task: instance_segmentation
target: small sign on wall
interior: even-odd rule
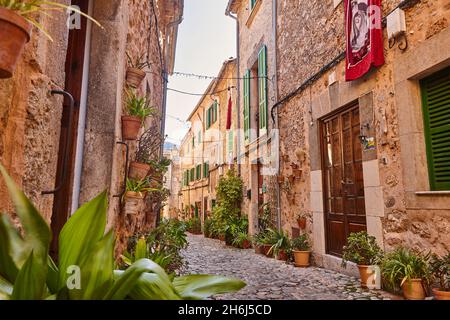
[[[363,150],[366,151],[371,151],[376,150],[376,146],[375,139],[374,137],[367,137],[363,143]]]

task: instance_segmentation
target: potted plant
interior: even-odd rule
[[[237,248],[246,249],[250,249],[251,247],[251,243],[250,238],[247,232],[241,231],[236,234],[235,234],[234,238],[231,244]]]
[[[32,25],[41,30],[51,41],[52,39],[48,32],[44,29],[42,25],[37,22],[33,16],[41,13],[49,16],[53,12],[60,11],[65,13],[68,9],[84,16],[100,26],[100,24],[89,16],[80,11],[74,7],[54,2],[46,1],[3,0],[0,1],[0,79],[10,78],[14,72],[18,60],[22,53],[26,43],[30,41]]]
[[[288,261],[289,255],[291,249],[291,245],[289,237],[285,234],[283,230],[269,230],[270,234],[269,241],[272,245],[268,252],[267,251],[268,255],[273,255],[277,260]]]
[[[255,249],[255,253],[260,254],[267,256],[269,256],[268,252],[272,246],[270,237],[268,230],[264,230],[257,234],[253,237],[253,245]]]
[[[432,288],[433,294],[436,300],[450,300],[450,253],[443,257],[440,257],[436,255],[433,255],[430,264],[430,269],[432,276],[433,282],[439,286]]]
[[[139,140],[138,146],[135,155],[134,160],[130,164],[129,173],[129,177],[136,180],[142,180],[146,178],[151,172],[153,167],[154,168],[161,163],[155,160],[159,158],[162,141],[160,132],[157,127],[152,127],[143,134]],[[162,165],[157,167],[162,171],[170,165],[170,161],[160,162],[165,165],[164,169]]]
[[[154,113],[155,109],[149,106],[150,101],[145,97],[141,97],[137,94],[135,90],[131,89],[127,90],[126,101],[125,99],[126,105],[127,115],[122,116],[122,132],[124,140],[137,140],[139,132],[146,118]]]
[[[126,78],[127,82],[130,86],[134,88],[138,88],[146,76],[146,72],[143,69],[150,66],[149,62],[148,61],[144,59],[145,55],[145,54],[140,56],[133,60],[129,53],[127,51],[128,68],[127,66]]]
[[[305,213],[299,213],[297,217],[297,221],[298,225],[301,230],[305,230],[306,228],[307,221],[307,217]]]
[[[425,288],[430,279],[430,272],[428,264],[429,257],[408,249],[401,247],[386,255],[382,264],[382,274],[390,289],[398,291],[401,289],[405,298],[409,300],[424,300],[426,296],[426,290]]]
[[[148,185],[148,181],[144,179],[145,180],[136,180],[128,178],[127,180],[126,187],[125,199],[144,199],[147,193],[148,192],[152,190]]]
[[[311,246],[309,240],[308,234],[304,234],[292,240],[292,250],[296,267],[309,267],[310,265]]]
[[[377,243],[376,238],[367,234],[367,232],[351,233],[347,240],[347,245],[343,249],[342,265],[345,269],[348,261],[357,264],[359,270],[361,283],[361,287],[367,288],[369,279],[373,279],[375,270],[374,266],[379,263],[382,257],[382,250]]]

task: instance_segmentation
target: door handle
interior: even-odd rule
[[[44,195],[48,195],[55,194],[60,191],[63,187],[67,179],[67,172],[68,168],[67,167],[69,155],[69,146],[72,140],[73,121],[73,117],[75,106],[75,101],[72,95],[66,91],[60,90],[52,90],[50,95],[61,95],[69,100],[69,116],[68,133],[66,139],[66,145],[64,153],[63,161],[62,176],[61,180],[58,185],[54,190],[50,191],[44,191],[40,194]]]

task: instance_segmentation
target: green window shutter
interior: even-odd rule
[[[231,130],[229,131],[228,142],[228,153],[232,153],[234,150],[233,151],[234,143],[234,134],[233,130]]]
[[[204,163],[203,170],[203,178],[208,178],[209,176],[209,163]]]
[[[246,74],[244,76],[243,97],[244,106],[243,110],[244,114],[244,132],[245,140],[248,141],[250,137],[250,70],[247,70]]]
[[[195,180],[195,170],[193,167],[190,171],[190,182],[196,181]]]
[[[206,129],[209,129],[210,128],[209,115],[209,109],[205,110],[205,115]]]
[[[450,68],[447,69],[421,81],[423,104],[424,125],[427,150],[430,185],[432,190],[437,191],[450,190]]]
[[[250,8],[253,9],[257,1],[258,0],[250,0]]]
[[[218,103],[216,100],[213,105],[214,115],[214,121],[212,122],[216,123],[218,119]]]
[[[267,47],[264,45],[259,53],[258,64],[259,89],[259,129],[267,129],[268,117],[267,118],[268,109],[268,105],[267,82]]]

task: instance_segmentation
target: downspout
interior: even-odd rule
[[[83,72],[79,114],[79,122],[77,132],[76,152],[74,168],[74,178],[72,196],[71,213],[73,214],[79,207],[81,187],[82,170],[84,154],[84,149],[85,133],[87,109],[88,91],[89,72],[91,44],[91,37],[92,23],[88,18],[86,26],[86,42],[84,52]],[[88,14],[92,17],[93,9],[93,1],[89,0],[88,9]]]
[[[237,159],[238,175],[241,176],[241,165],[240,167],[241,159],[241,136],[240,127],[241,123],[240,100],[240,69],[240,25],[239,21],[237,17],[231,14],[231,8],[229,4],[226,10],[226,16],[230,17],[236,21],[236,51],[237,77],[236,75],[237,81],[237,101],[236,105],[237,109]]]
[[[274,51],[275,71],[273,84],[274,86],[275,98],[277,102],[279,98],[278,81],[278,52],[277,31],[278,33],[277,20],[278,13],[277,6],[277,0],[273,0],[273,10],[272,14],[273,18],[272,24],[273,24],[272,28]],[[279,128],[279,115],[277,110],[274,126],[277,131],[278,137],[278,157],[277,161],[278,175],[279,177],[281,174],[281,167],[280,163],[281,151],[280,135]],[[277,216],[278,228],[280,231],[282,227],[281,220],[281,191],[280,184],[277,179],[276,187],[277,199]]]

